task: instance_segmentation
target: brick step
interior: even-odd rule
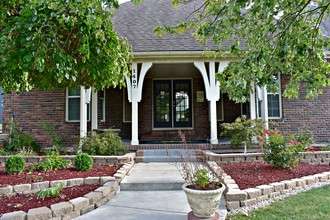
[[[187,160],[191,161],[196,160],[202,157],[203,154],[201,150],[183,149],[169,149],[163,150],[165,149],[160,149],[154,150],[149,149],[145,150],[137,150],[136,155],[137,155],[136,160],[136,162],[143,162],[147,163],[152,162],[182,162]]]

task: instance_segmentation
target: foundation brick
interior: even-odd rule
[[[62,220],[69,220],[80,216],[80,210],[75,210],[77,211],[74,211],[70,213],[69,213],[62,217]]]
[[[27,220],[47,220],[51,218],[52,218],[52,213],[51,209],[50,209],[46,207],[42,207],[38,208],[30,209],[27,214]]]
[[[285,189],[285,183],[277,182],[269,184],[274,187],[274,191],[278,192]]]
[[[269,194],[269,198],[273,198],[281,195],[282,194],[278,191],[276,192],[274,192]]]
[[[94,204],[101,200],[102,198],[102,193],[100,192],[91,192],[83,196],[89,199],[90,200],[90,204]]]
[[[255,199],[257,199],[257,202],[261,202],[269,199],[269,195],[271,194],[267,195],[263,195]]]
[[[248,194],[248,199],[256,198],[262,195],[261,189],[255,188],[251,188],[243,190]]]
[[[68,179],[67,182],[67,186],[76,186],[83,185],[84,183],[84,179],[82,178],[75,178],[73,179]]]
[[[52,211],[53,211],[53,216],[55,217],[60,216],[64,216],[72,212],[73,210],[73,205],[69,202],[59,202],[61,203],[54,204],[50,206]]]
[[[291,180],[288,180],[284,181],[280,181],[285,184],[285,189],[292,189],[296,188],[296,182]]]
[[[50,181],[50,187],[57,187],[60,183],[64,185],[62,186],[65,187],[67,186],[67,180],[57,180],[53,181]]]
[[[84,208],[80,211],[81,215],[83,215],[95,209],[95,208],[94,204],[89,205],[88,207]]]
[[[270,185],[259,185],[261,186],[257,186],[256,188],[261,190],[262,195],[267,195],[273,192],[274,192],[274,187]]]
[[[232,210],[240,208],[240,202],[238,201],[235,201],[231,202],[226,202],[226,206],[228,210]]]
[[[0,195],[6,195],[14,193],[13,192],[13,187],[11,186],[7,186],[3,187],[0,187]]]
[[[84,184],[99,184],[100,180],[100,178],[98,177],[88,177],[84,179]]]
[[[25,220],[26,216],[26,213],[23,211],[17,211],[15,212],[7,213],[2,215],[0,218],[0,220]]]
[[[111,191],[112,191],[114,190],[110,187],[102,186],[104,187],[100,187],[95,190],[95,192],[101,192],[103,197],[104,197],[111,193]]]
[[[253,199],[251,199],[240,201],[242,207],[249,206],[251,206],[257,203],[257,199],[255,198]]]
[[[19,193],[29,191],[31,190],[31,184],[21,184],[13,186],[13,191],[17,193]]]
[[[239,201],[246,200],[247,198],[247,193],[245,191],[234,189],[230,189],[225,196],[226,197],[226,201]]]
[[[75,198],[69,201],[73,206],[73,210],[75,211],[77,210],[81,210],[89,206],[89,199],[84,197],[77,197],[79,198]]]
[[[34,190],[39,190],[47,188],[51,187],[50,186],[50,185],[49,181],[42,181],[44,182],[40,182],[32,183],[31,185],[31,189]]]
[[[114,177],[110,176],[103,176],[105,177],[100,177],[100,184],[102,185],[110,181],[114,181],[116,179]]]

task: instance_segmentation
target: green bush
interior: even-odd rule
[[[41,147],[36,142],[31,135],[24,133],[20,130],[17,123],[16,123],[13,122],[9,124],[10,129],[11,127],[11,132],[9,135],[10,142],[9,142],[5,145],[5,149],[8,151],[19,151],[24,148],[27,149],[32,149],[32,150],[37,152],[40,151]]]
[[[93,165],[93,158],[89,155],[86,153],[79,153],[75,158],[74,164],[76,169],[76,170],[80,171],[84,171],[92,169]]]
[[[221,124],[221,128],[224,129],[220,136],[227,136],[231,137],[231,146],[236,148],[240,146],[241,144],[245,142],[247,147],[248,148],[252,147],[254,143],[253,142],[254,138],[258,136],[264,129],[264,126],[261,120],[257,119],[252,120],[247,118],[246,114],[241,117],[239,117],[232,123],[225,123]]]
[[[310,147],[314,142],[314,135],[312,131],[311,131],[307,125],[304,125],[298,129],[298,133],[295,136],[296,140],[299,142],[306,148]]]
[[[272,165],[273,167],[287,169],[292,169],[298,162],[298,153],[302,148],[302,144],[294,139],[290,139],[295,135],[288,134],[286,139],[281,132],[276,130],[267,131],[262,133],[263,136],[260,139],[260,143],[265,149],[264,153],[263,158],[265,162]]]
[[[48,197],[60,197],[62,189],[63,189],[63,184],[61,183],[57,185],[58,186],[53,188],[47,189],[43,189],[38,192],[37,193],[37,197],[42,199],[43,200]]]
[[[123,143],[120,137],[114,132],[109,131],[104,133],[98,134],[93,134],[89,136],[84,137],[83,140],[82,151],[90,155],[117,155],[120,153],[124,153],[128,152],[126,147]]]
[[[23,158],[20,156],[12,156],[6,160],[5,165],[6,172],[9,174],[18,173],[23,171],[25,166],[25,162]]]
[[[45,171],[53,170],[64,169],[69,165],[70,161],[68,160],[63,159],[57,151],[51,151],[49,155],[38,165],[38,169]]]

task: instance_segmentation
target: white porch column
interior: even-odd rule
[[[255,118],[256,120],[256,104],[255,91],[255,87],[254,83],[251,83],[252,91],[250,94],[250,119],[254,120]]]
[[[216,103],[220,98],[220,87],[219,82],[216,81],[215,76],[216,72],[215,71],[215,62],[209,62],[209,74],[207,73],[204,62],[194,62],[194,64],[199,70],[203,78],[205,87],[206,95],[206,97],[209,102],[209,106],[210,128],[210,140],[211,144],[218,144],[217,123],[217,114]],[[219,67],[218,72],[222,72],[225,68],[228,65],[229,61],[223,61],[219,63]]]
[[[92,88],[92,103],[91,110],[92,108],[91,127],[91,131],[94,132],[92,131],[98,128],[98,91],[94,88]]]
[[[269,128],[268,119],[269,121],[268,116],[268,102],[267,91],[266,86],[265,86],[261,88],[261,94],[262,98],[261,107],[261,113],[262,121],[264,122],[265,128],[266,129],[268,129]]]
[[[87,134],[87,111],[86,96],[85,89],[82,85],[80,88],[80,146],[82,145],[82,141],[81,138],[85,137]]]
[[[150,68],[151,68],[152,64],[151,62],[145,62],[147,63],[142,63],[142,67],[140,73],[138,73],[137,63],[133,63],[132,66],[132,74],[131,79],[127,77],[126,78],[128,94],[128,98],[129,100],[132,104],[132,134],[131,145],[137,145],[139,144],[138,135],[138,102],[140,102],[142,98],[142,91],[144,79],[147,72]]]

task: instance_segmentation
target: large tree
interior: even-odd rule
[[[111,21],[114,9],[119,7],[117,0],[4,0],[0,0],[0,84],[5,92],[18,91],[25,91],[34,88],[48,89],[79,85],[100,89],[110,86],[124,85],[125,81],[124,75],[130,70],[127,64],[131,60],[130,46],[125,40],[117,36]]]
[[[304,85],[307,97],[315,97],[322,92],[323,88],[330,85],[330,63],[325,61],[325,51],[330,51],[330,22],[329,18],[330,6],[330,0],[264,0],[260,1],[246,0],[172,0],[172,5],[201,2],[200,6],[187,17],[187,19],[173,26],[162,25],[156,28],[156,33],[162,36],[165,32],[174,33],[182,33],[188,28],[192,29],[196,38],[202,42],[212,40],[218,47],[214,56],[237,58],[227,67],[223,73],[218,75],[222,91],[228,93],[231,99],[240,102],[248,100],[251,89],[251,82],[261,86],[267,85],[268,90],[275,91],[277,86],[274,82],[274,75],[281,74],[290,76],[290,80],[283,95],[289,97],[299,97],[299,89]],[[136,4],[140,0],[131,0]],[[232,42],[230,46],[226,46],[228,42]],[[327,31],[321,29],[327,27]]]

